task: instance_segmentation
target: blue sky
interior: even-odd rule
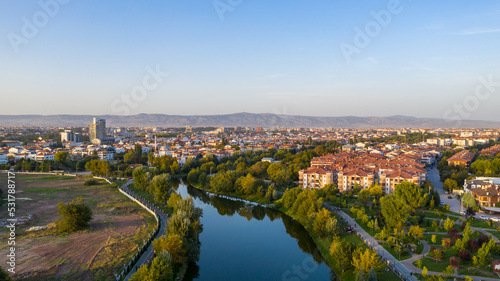
[[[373,1],[224,0],[210,1],[88,1],[66,0],[52,13],[46,12],[41,3],[53,3],[57,0],[26,1],[4,0],[0,2],[0,93],[17,106],[3,106],[1,114],[125,114],[152,113],[177,114],[224,114],[238,112],[272,113],[323,116],[377,116],[406,115],[441,118],[461,115],[463,119],[500,120],[500,47],[500,1],[411,1],[407,0]],[[157,69],[166,74],[159,80],[149,79],[149,69]],[[370,41],[361,45],[356,43],[357,30],[361,30]],[[347,59],[341,47],[348,45],[358,51]],[[390,16],[390,20],[377,22],[372,12]],[[477,87],[483,87],[481,98],[474,95]],[[143,80],[148,80],[149,88],[144,91]],[[480,80],[492,80],[486,88]],[[27,25],[32,25],[38,30],[28,30]]]

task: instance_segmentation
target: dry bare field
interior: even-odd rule
[[[17,175],[16,182],[17,200],[16,216],[19,217],[31,214],[33,218],[24,225],[18,227],[16,231],[16,273],[13,278],[20,280],[111,280],[124,263],[128,262],[134,251],[153,230],[156,223],[154,217],[122,194],[116,189],[103,182],[95,186],[83,186],[85,179],[71,177],[39,175]],[[60,235],[55,232],[55,228],[51,228],[57,219],[57,205],[60,201],[66,203],[79,197],[92,208],[93,214],[90,229],[67,235]],[[8,233],[6,228],[0,228],[0,261],[4,269],[6,262]],[[2,197],[3,202],[0,208],[0,220],[4,221],[7,217],[7,205]],[[6,195],[7,183],[6,174],[0,174],[0,187]],[[35,232],[25,232],[32,226],[50,226],[47,230]]]

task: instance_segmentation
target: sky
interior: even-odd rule
[[[500,121],[500,19],[500,1],[469,1],[459,0],[432,1],[428,0],[349,1],[247,0],[106,1],[48,0],[32,1],[2,0],[0,4],[0,91],[3,105],[0,114],[88,114],[95,115],[110,114],[123,115],[145,113],[192,115],[226,114],[244,112],[318,116],[381,116],[404,115],[420,117]]]

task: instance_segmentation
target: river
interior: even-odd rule
[[[174,188],[183,197],[190,196],[194,197],[195,205],[203,210],[203,216],[201,220],[203,231],[200,235],[201,249],[200,260],[195,264],[190,264],[184,280],[189,281],[195,280],[210,281],[260,281],[267,280],[296,281],[307,280],[318,281],[335,279],[334,274],[325,263],[314,242],[302,225],[290,217],[278,211],[235,200],[214,196],[190,186],[174,184]]]

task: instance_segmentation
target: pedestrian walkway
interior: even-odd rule
[[[348,215],[342,211],[339,210],[335,212],[340,215],[347,223],[353,227],[355,231],[358,235],[369,247],[373,249],[381,256],[384,261],[388,262],[388,266],[403,280],[408,280],[417,281],[418,279],[400,262],[389,253],[386,249],[382,247],[374,237],[370,235],[360,226]]]
[[[143,206],[141,206],[155,213],[160,221],[160,229],[158,233],[155,238],[155,240],[164,235],[166,230],[167,222],[168,217],[158,208],[128,188],[128,186],[133,182],[130,180],[125,184],[119,188],[128,195],[139,201]],[[127,275],[124,280],[129,280],[134,273],[143,265],[151,262],[155,255],[152,244],[152,242],[147,249],[142,255]]]

